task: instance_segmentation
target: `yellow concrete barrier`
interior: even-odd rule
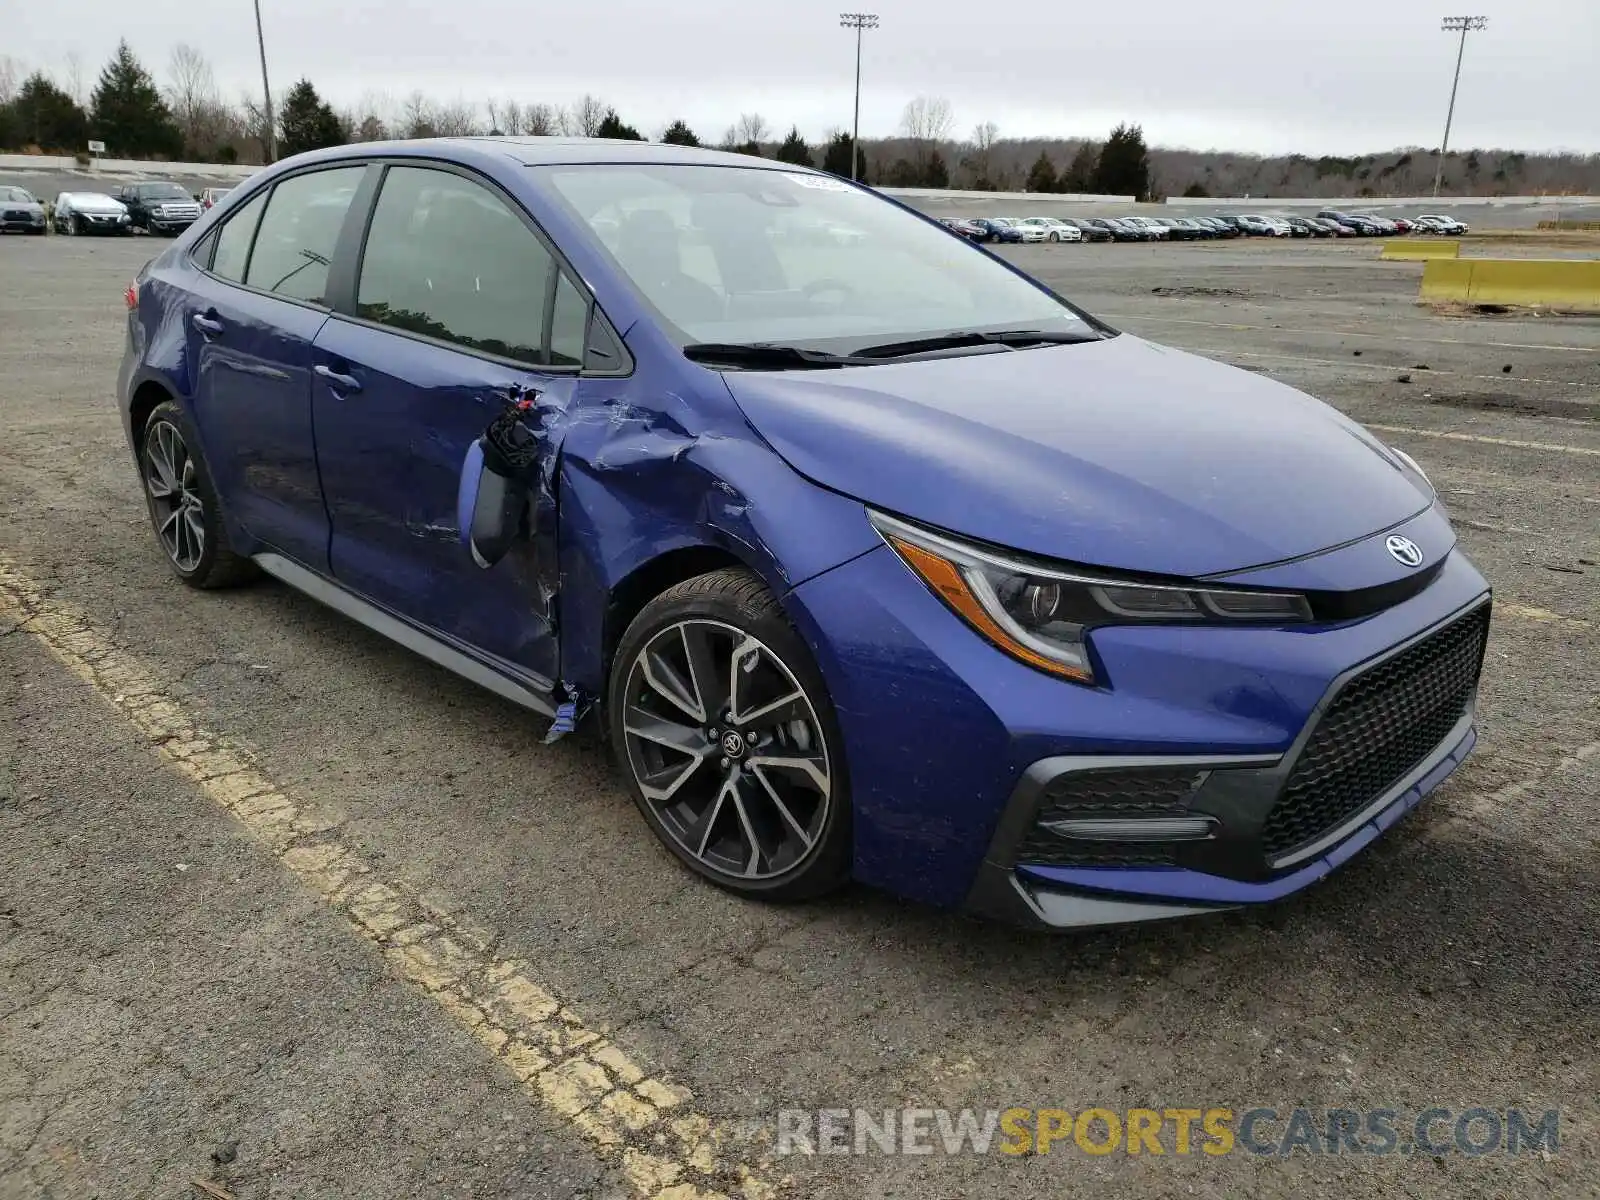
[[[1564,310],[1600,313],[1600,260],[1464,259],[1435,259],[1425,264],[1420,297],[1426,301],[1559,308]]]
[[[1384,242],[1380,256],[1384,260],[1425,260],[1458,258],[1460,251],[1460,241],[1452,239],[1406,239]]]
[[[1473,268],[1477,260],[1451,259],[1433,259],[1425,264],[1421,287],[1421,297],[1424,301],[1464,303],[1468,302]]]

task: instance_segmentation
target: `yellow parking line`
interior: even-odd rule
[[[1431,430],[1412,427],[1380,424],[1363,421],[1362,425],[1368,429],[1393,433],[1400,433],[1433,438],[1505,446],[1514,448],[1600,457],[1600,448],[1591,448],[1470,434],[1449,431]]]
[[[491,935],[428,906],[398,882],[386,881],[344,835],[340,816],[279,788],[252,764],[250,752],[202,726],[152,670],[117,648],[84,615],[40,592],[6,556],[0,553],[0,621],[30,633],[51,655],[122,714],[175,770],[238,820],[253,838],[362,936],[377,945],[396,974],[422,991],[470,1033],[516,1077],[533,1099],[578,1133],[598,1156],[619,1166],[635,1196],[649,1200],[708,1200],[732,1196],[766,1200],[779,1192],[759,1144],[697,1113],[691,1093],[645,1070],[532,976],[524,962],[496,955]]]

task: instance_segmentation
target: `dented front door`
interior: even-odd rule
[[[553,635],[554,513],[552,492],[534,487],[526,535],[491,569],[478,566],[460,535],[456,501],[466,453],[517,389],[537,395],[527,423],[540,437],[541,466],[548,475],[554,448],[542,431],[565,407],[575,382],[572,376],[549,376],[335,316],[325,325],[314,346],[313,412],[318,460],[331,525],[330,560],[333,576],[349,589],[449,638],[548,681],[557,673]]]

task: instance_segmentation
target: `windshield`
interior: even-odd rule
[[[1095,330],[1064,303],[949,231],[830,176],[744,167],[617,164],[539,167],[555,193],[592,231],[680,343],[777,343],[845,353],[870,345],[959,331],[1015,329],[1094,336]]]
[[[25,189],[18,187],[0,187],[0,201],[19,203],[34,203],[34,197]]]
[[[155,184],[140,187],[138,194],[144,199],[169,200],[191,200],[190,195],[181,187],[175,184]]]

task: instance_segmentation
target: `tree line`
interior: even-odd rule
[[[0,55],[0,149],[82,154],[89,139],[103,140],[111,157],[230,163],[263,163],[272,131],[279,157],[343,143],[399,138],[480,134],[584,136],[647,140],[647,135],[598,96],[586,95],[569,105],[501,99],[439,102],[418,91],[400,99],[371,93],[352,106],[336,108],[305,78],[293,83],[268,117],[258,97],[225,101],[207,59],[190,45],[175,46],[160,83],[123,41],[88,89],[76,58],[59,77],[39,70],[26,74],[15,60]],[[1105,139],[1002,138],[995,122],[980,122],[964,137],[956,137],[952,105],[942,97],[920,96],[906,104],[895,136],[863,139],[852,162],[850,134],[837,128],[813,145],[793,125],[785,135],[758,113],[743,113],[720,134],[703,139],[681,118],[653,129],[655,139],[670,144],[714,147],[822,169],[883,186],[1128,195],[1155,200],[1167,195],[1368,197],[1423,194],[1431,185],[1438,152],[1416,148],[1356,157],[1272,156],[1150,148],[1138,124],[1121,124]],[[1600,193],[1600,155],[1527,154],[1500,150],[1471,150],[1447,155],[1444,184],[1451,194]]]

